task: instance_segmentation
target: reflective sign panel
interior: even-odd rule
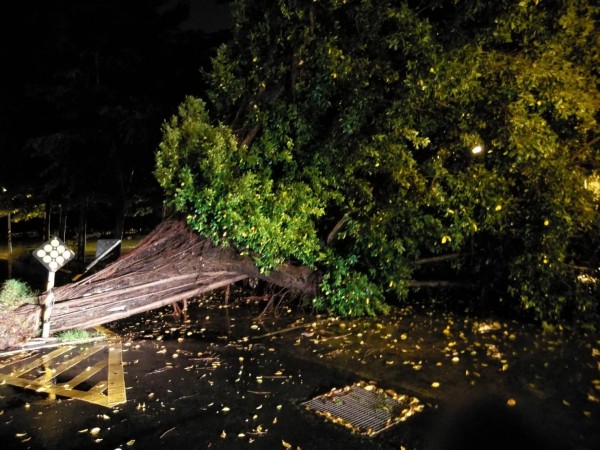
[[[115,248],[122,241],[119,239],[99,239],[96,244],[96,248],[95,259],[106,255],[104,255],[107,251]]]
[[[68,262],[74,258],[75,254],[68,246],[57,237],[53,237],[39,248],[33,252],[33,256],[45,266],[48,271],[55,272],[65,265]]]

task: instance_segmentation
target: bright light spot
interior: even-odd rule
[[[473,146],[472,151],[471,149],[472,154],[476,155],[482,153],[483,149],[482,146],[478,145],[474,147]]]
[[[43,258],[46,254],[47,253],[43,250],[41,249],[37,251],[37,256],[41,258]]]
[[[44,246],[44,250],[48,253],[52,251],[53,249],[53,247],[51,245],[47,244]]]
[[[578,281],[585,284],[594,284],[598,282],[598,279],[586,274],[582,274],[577,276]]]
[[[60,242],[56,239],[54,239],[50,242],[53,247],[58,247],[59,243]]]

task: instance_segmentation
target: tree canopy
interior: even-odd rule
[[[599,154],[600,132],[597,121],[600,110],[598,8],[589,0],[440,0],[414,1],[374,0],[233,0],[234,38],[220,48],[207,75],[210,86],[206,99],[187,97],[176,115],[164,125],[155,174],[173,206],[186,214],[190,226],[220,245],[230,245],[253,257],[264,272],[286,262],[309,265],[322,272],[321,292],[314,305],[351,316],[385,311],[390,299],[405,299],[420,262],[429,257],[459,254],[452,267],[455,278],[488,287],[497,299],[548,323],[571,318],[597,325],[600,266]]]

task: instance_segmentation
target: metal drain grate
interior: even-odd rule
[[[386,391],[364,382],[359,382],[353,385],[339,389],[334,389],[326,394],[314,398],[301,404],[307,408],[333,422],[347,427],[360,434],[372,436],[394,425],[423,410],[423,406],[417,398],[404,395],[399,395],[390,390]]]

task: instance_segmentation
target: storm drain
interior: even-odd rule
[[[308,409],[324,417],[333,422],[351,429],[355,432],[363,435],[372,436],[398,423],[423,410],[423,406],[417,398],[398,394],[393,391],[380,389],[373,385],[361,381],[351,386],[333,390],[301,404]]]

